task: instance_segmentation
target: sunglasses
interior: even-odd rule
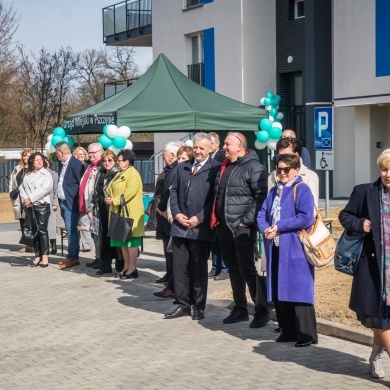
[[[106,159],[108,160],[103,160],[103,163],[107,163],[110,162],[110,163],[114,161],[113,159]]]
[[[234,133],[236,132],[229,132],[228,135],[232,135],[233,136],[238,140],[240,145],[241,145],[241,139]]]
[[[290,172],[292,168],[287,166],[288,167],[278,168],[280,167],[276,168],[276,172],[278,175],[282,173],[283,172],[285,174],[289,174],[289,172]]]

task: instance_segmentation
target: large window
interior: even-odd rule
[[[204,84],[204,34],[200,33],[191,37],[191,47],[192,63],[188,67],[188,77],[195,82],[203,86]]]

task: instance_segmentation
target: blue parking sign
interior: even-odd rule
[[[315,150],[333,150],[333,107],[315,107],[314,110],[314,129],[315,137],[314,135],[315,145]]]

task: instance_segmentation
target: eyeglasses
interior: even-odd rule
[[[97,153],[101,152],[103,151],[100,150],[96,151],[88,151],[88,154],[93,154],[93,155]]]
[[[278,167],[276,168],[276,172],[278,175],[282,173],[283,172],[285,174],[289,174],[289,172],[290,172],[292,168],[287,166],[287,167],[280,168]]]
[[[110,162],[110,163],[114,161],[113,159],[106,159],[108,160],[103,160],[103,163],[107,163]]]
[[[234,133],[236,132],[230,132],[229,131],[228,136],[231,135],[235,137],[239,142],[240,146],[241,144],[241,139]]]

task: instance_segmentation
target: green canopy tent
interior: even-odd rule
[[[64,127],[67,135],[71,135],[91,133],[101,133],[105,124],[115,124],[119,126],[128,125],[133,132],[163,132],[203,130],[208,131],[226,130],[231,131],[253,131],[258,129],[259,121],[263,118],[269,118],[266,110],[231,99],[209,90],[193,82],[176,68],[165,55],[161,54],[139,80],[123,91],[103,101],[78,112],[65,116],[64,121]]]

